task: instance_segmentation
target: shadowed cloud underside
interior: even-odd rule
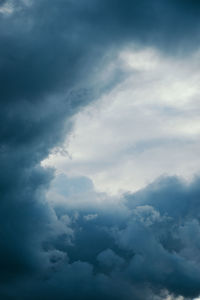
[[[189,184],[174,176],[160,179],[135,193],[126,193],[120,196],[111,196],[95,191],[91,181],[86,174],[73,179],[63,175],[61,182],[55,178],[52,169],[45,168],[40,164],[51,152],[53,148],[60,147],[66,137],[73,129],[73,117],[85,107],[113,91],[120,83],[126,80],[128,71],[112,66],[122,51],[135,45],[141,49],[151,47],[166,57],[183,60],[197,52],[199,46],[200,6],[198,1],[174,0],[148,1],[93,0],[78,1],[50,0],[30,1],[4,1],[0,2],[0,141],[0,296],[1,300],[61,299],[132,299],[139,300],[182,299],[193,299],[200,294],[200,273],[199,180],[198,176]],[[90,201],[83,201],[87,196]],[[91,198],[98,199],[92,203]]]

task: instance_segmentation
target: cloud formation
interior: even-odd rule
[[[99,299],[103,297],[107,299],[168,299],[169,295],[176,298],[181,295],[186,299],[192,299],[200,294],[199,286],[200,278],[199,234],[200,230],[199,219],[199,177],[191,184],[187,186],[176,177],[166,177],[157,181],[136,193],[124,195],[123,199],[113,205],[107,198],[107,203],[100,206],[82,205],[78,206],[68,203],[69,192],[65,195],[66,203],[55,202],[51,207],[56,215],[54,222],[54,235],[49,234],[44,246],[45,252],[43,253],[48,261],[40,276],[28,277],[18,284],[17,289],[6,291],[10,298],[15,296],[26,300],[29,292],[29,299],[34,299],[38,294],[43,299],[53,299],[57,296],[61,299]]]
[[[75,116],[75,125],[64,146],[68,154],[60,152],[53,153],[42,163],[48,166],[53,166],[60,172],[65,173],[69,176],[87,176],[91,178],[98,190],[114,194],[124,190],[136,191],[163,174],[178,175],[190,181],[194,174],[199,173],[200,169],[199,150],[200,146],[199,139],[200,130],[199,111],[199,81],[200,77],[199,66],[199,50],[185,57],[169,57],[154,48],[139,48],[134,47],[121,51],[113,64],[113,69],[117,66],[127,75],[109,91],[104,93],[97,101],[89,105]]]
[[[135,43],[142,45],[153,45],[164,52],[186,55],[187,51],[192,51],[199,44],[199,4],[194,1],[130,1],[60,1],[2,1],[0,12],[0,80],[1,84],[0,135],[0,199],[0,299],[103,299],[158,299],[166,296],[170,293],[190,298],[199,295],[198,237],[192,242],[190,232],[199,232],[198,199],[198,180],[189,187],[182,186],[177,179],[168,179],[135,195],[127,196],[128,205],[102,211],[85,209],[83,217],[81,209],[77,212],[64,205],[51,205],[45,199],[45,193],[53,176],[52,171],[44,169],[40,164],[54,146],[59,145],[71,126],[71,117],[85,105],[94,100],[116,83],[124,75],[119,72],[115,75],[111,72],[109,80],[103,76],[106,68],[122,47]],[[131,203],[136,203],[141,199],[139,206]]]

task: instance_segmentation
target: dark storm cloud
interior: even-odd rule
[[[200,290],[200,257],[199,253],[200,243],[199,235],[200,231],[199,200],[200,193],[199,186],[199,179],[187,186],[176,178],[163,178],[137,193],[125,196],[125,204],[106,205],[102,207],[94,206],[74,208],[67,205],[67,198],[70,194],[66,194],[66,205],[55,204],[54,208],[60,221],[73,229],[72,243],[66,243],[66,238],[61,236],[51,241],[50,246],[67,255],[68,261],[64,260],[62,255],[52,263],[52,269],[48,273],[49,277],[47,281],[41,280],[31,288],[35,290],[34,298],[37,294],[41,294],[43,299],[52,299],[59,294],[60,299],[94,299],[99,299],[103,298],[108,299],[163,299],[166,291],[173,295],[181,295],[188,299],[199,296]],[[84,218],[90,215],[95,215],[95,218]],[[80,288],[78,292],[75,287]],[[75,275],[76,271],[80,276]]]
[[[162,204],[155,200],[157,194],[148,189],[140,197],[162,215],[166,213],[172,218],[172,224],[183,239],[179,241],[164,228],[164,235],[162,243],[156,240],[157,228],[151,234],[148,229],[136,221],[126,222],[125,217],[114,217],[111,212],[91,221],[97,223],[93,228],[87,219],[82,218],[81,225],[73,218],[71,228],[67,218],[63,218],[45,202],[44,193],[52,177],[52,172],[39,166],[40,161],[47,156],[52,147],[59,144],[66,131],[70,129],[69,119],[80,108],[96,98],[105,88],[110,87],[110,82],[99,82],[99,75],[103,68],[122,47],[134,42],[153,45],[165,51],[190,50],[199,44],[199,4],[195,1],[79,1],[63,1],[39,1],[26,5],[19,0],[9,4],[14,11],[6,14],[3,10],[7,1],[1,1],[0,24],[0,82],[1,86],[0,129],[0,197],[0,293],[2,299],[30,299],[34,295],[33,299],[71,299],[101,299],[105,296],[109,299],[127,299],[133,295],[137,299],[144,299],[149,289],[167,289],[172,292],[190,296],[198,294],[199,272],[187,256],[198,249],[199,242],[195,239],[195,249],[187,247],[186,259],[179,258],[172,251],[181,251],[182,243],[189,243],[189,234],[193,229],[198,231],[198,213],[187,199],[198,202],[198,185],[192,186],[190,191],[177,185],[174,191],[174,202],[167,201],[172,189],[161,187]],[[154,247],[160,260],[160,265],[154,268],[151,264]],[[153,246],[147,250],[143,258],[140,257],[142,249],[146,248],[145,239]],[[138,246],[134,249],[131,234],[132,230]],[[164,268],[169,265],[169,273],[163,275],[162,263]],[[67,253],[70,253],[71,261],[67,262]],[[70,250],[70,243],[75,243],[74,248]],[[145,281],[146,289],[140,291]],[[141,275],[141,268],[147,271]],[[180,199],[185,199],[183,207]],[[178,209],[173,208],[177,201]],[[99,214],[94,211],[87,214]],[[139,238],[139,231],[144,237]],[[81,226],[86,229],[81,232]],[[135,274],[137,267],[139,275]],[[180,216],[175,222],[176,215]],[[95,261],[97,256],[99,265]],[[107,263],[109,257],[111,265]]]
[[[82,206],[77,209],[66,203],[69,195],[67,190],[65,205],[54,204],[52,208],[56,213],[58,221],[53,223],[57,236],[47,235],[46,240],[44,257],[50,261],[37,277],[28,277],[18,284],[17,288],[6,292],[11,298],[28,299],[34,299],[39,296],[43,299],[86,299],[139,299],[163,299],[168,293],[176,296],[181,295],[188,299],[192,299],[200,294],[200,257],[199,253],[200,245],[200,219],[198,205],[200,193],[199,187],[199,179],[187,186],[176,178],[163,178],[137,193],[127,195],[122,203],[109,206],[109,202],[101,207]],[[93,214],[94,218],[85,218]],[[62,234],[62,224],[65,229]],[[188,211],[184,209],[187,205]],[[176,201],[180,201],[179,206]]]

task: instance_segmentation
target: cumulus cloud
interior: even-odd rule
[[[22,1],[2,1],[0,8],[0,62],[1,102],[0,115],[0,164],[1,168],[0,179],[0,291],[1,299],[89,299],[154,299],[170,295],[194,298],[199,294],[198,241],[191,247],[189,236],[191,230],[199,231],[198,224],[198,180],[189,186],[182,185],[177,179],[167,179],[149,187],[137,194],[126,195],[127,203],[94,208],[86,206],[79,209],[60,203],[46,201],[45,195],[53,176],[53,170],[43,168],[40,164],[48,155],[53,147],[60,145],[66,133],[71,130],[72,116],[84,106],[107,92],[127,75],[112,64],[121,49],[133,43],[158,47],[163,53],[187,55],[199,44],[199,4],[193,1],[127,1],[57,1]],[[89,184],[90,193],[96,193]]]
[[[98,206],[85,205],[77,207],[68,204],[67,199],[70,194],[66,194],[66,205],[55,202],[52,207],[57,217],[57,222],[62,222],[66,229],[57,231],[55,236],[49,235],[45,245],[45,257],[49,261],[40,273],[40,277],[26,279],[26,289],[23,284],[19,284],[17,290],[5,291],[10,298],[19,296],[23,299],[28,298],[24,292],[29,293],[29,299],[34,299],[37,295],[41,295],[42,299],[53,299],[59,296],[60,299],[99,299],[103,297],[107,299],[185,299],[192,299],[200,294],[199,285],[200,280],[199,263],[199,210],[198,206],[199,190],[199,179],[188,185],[174,177],[159,180],[136,193],[124,195],[120,202],[109,205],[109,197],[107,201],[108,205],[102,203],[102,207]],[[66,242],[67,237],[72,239],[72,243]],[[88,220],[87,216],[95,216]]]

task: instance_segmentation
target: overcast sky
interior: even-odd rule
[[[58,173],[64,173],[70,177],[85,176],[90,178],[98,191],[114,194],[129,191],[133,192],[154,181],[157,177],[165,175],[175,175],[180,176],[189,181],[200,171],[200,160],[199,156],[200,144],[200,121],[199,116],[200,108],[199,97],[200,67],[200,52],[196,51],[186,57],[168,57],[155,48],[136,48],[132,47],[119,52],[111,67],[115,73],[118,67],[127,75],[110,90],[102,95],[97,101],[75,115],[72,132],[66,138],[66,142],[59,151],[54,150],[50,156],[42,164],[55,167]]]
[[[0,0],[0,211],[0,299],[5,300],[126,300],[197,300],[200,296],[200,96],[200,2],[192,0],[43,0]]]

